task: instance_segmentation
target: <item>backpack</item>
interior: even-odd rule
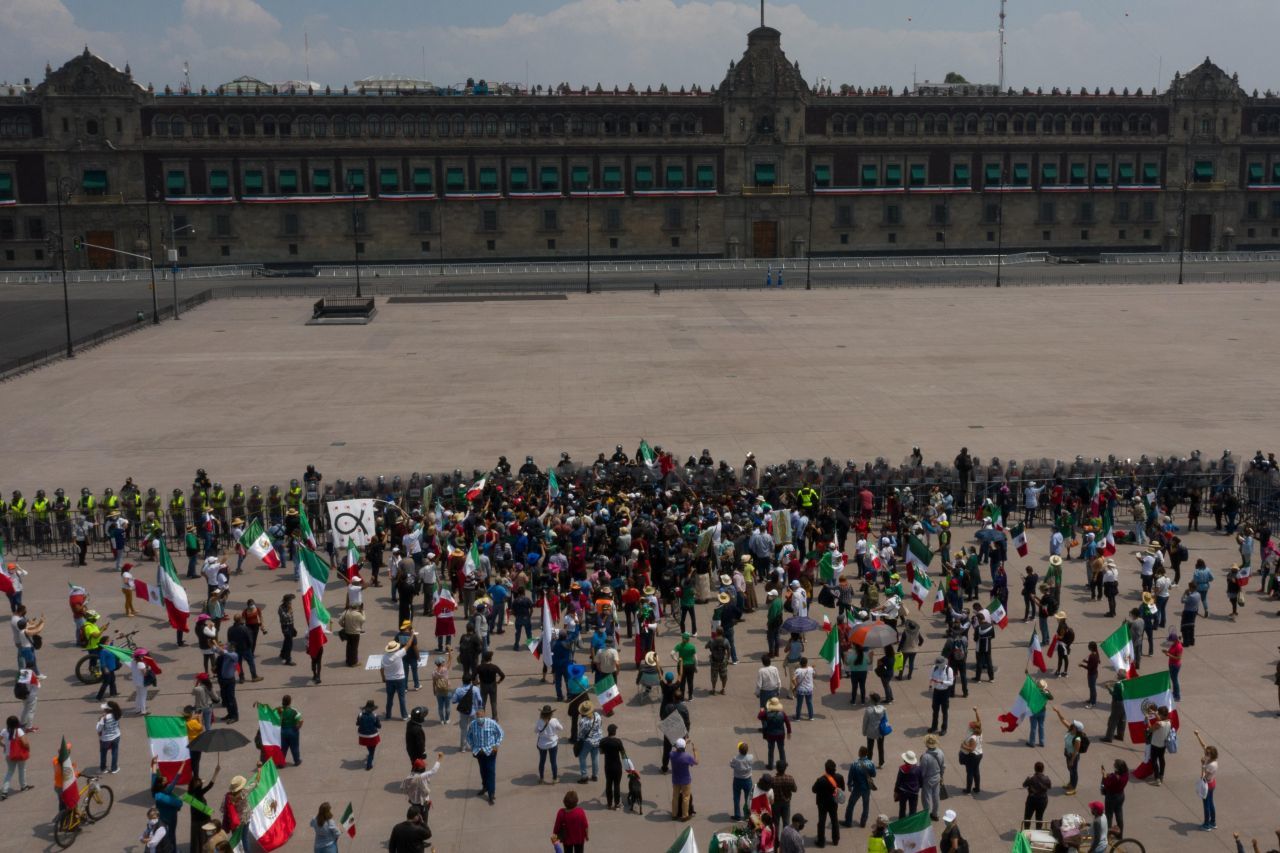
[[[882,679],[890,675],[891,671],[890,666],[891,666],[888,656],[882,656],[875,666],[875,674]]]
[[[950,651],[950,658],[952,662],[964,664],[967,650],[964,643],[958,639],[951,642]]]
[[[1178,751],[1178,743],[1177,730],[1171,728],[1166,741],[1166,752],[1170,754],[1176,754]]]
[[[473,707],[474,688],[467,691],[459,700],[457,707],[459,714],[466,716],[471,715]]]
[[[1088,752],[1090,744],[1090,740],[1084,732],[1079,732],[1079,754],[1082,755]]]
[[[785,732],[785,720],[782,712],[774,711],[768,711],[765,716],[763,730],[763,734],[768,735],[778,735]]]
[[[24,701],[29,697],[30,691],[28,685],[20,682],[16,682],[14,688],[14,697],[20,701]]]
[[[448,674],[433,674],[432,679],[432,686],[434,694],[438,696],[442,695],[446,696],[450,693],[449,678]]]

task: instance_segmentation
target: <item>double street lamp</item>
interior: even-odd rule
[[[355,183],[349,181],[347,185],[347,191],[352,203],[351,209],[356,285],[356,297],[361,299],[362,295],[360,271],[360,251],[359,230],[359,212],[356,204],[357,198],[357,188]]]
[[[66,257],[66,234],[62,211],[64,203],[69,202],[73,193],[74,184],[69,177],[61,177],[57,182],[55,189],[55,198],[58,222],[57,249],[59,256],[64,299],[64,310],[66,341],[66,352],[67,358],[74,358],[72,343]]]

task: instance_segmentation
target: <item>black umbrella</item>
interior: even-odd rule
[[[785,632],[792,633],[807,633],[816,630],[820,627],[819,623],[808,617],[800,616],[793,616],[785,621],[780,628]]]
[[[203,753],[208,752],[218,753],[231,751],[250,744],[250,740],[233,728],[223,727],[206,731],[190,743],[190,750]]]

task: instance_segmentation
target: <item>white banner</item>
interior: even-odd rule
[[[346,547],[349,540],[354,540],[358,547],[364,548],[371,539],[375,531],[375,503],[373,499],[356,499],[350,500],[332,501],[328,503],[328,513],[335,547],[340,548]]]

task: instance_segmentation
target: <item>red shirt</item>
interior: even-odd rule
[[[588,819],[584,810],[580,807],[576,807],[571,810],[567,810],[563,808],[558,811],[553,830],[554,834],[558,836],[563,845],[582,845],[588,841]]]

